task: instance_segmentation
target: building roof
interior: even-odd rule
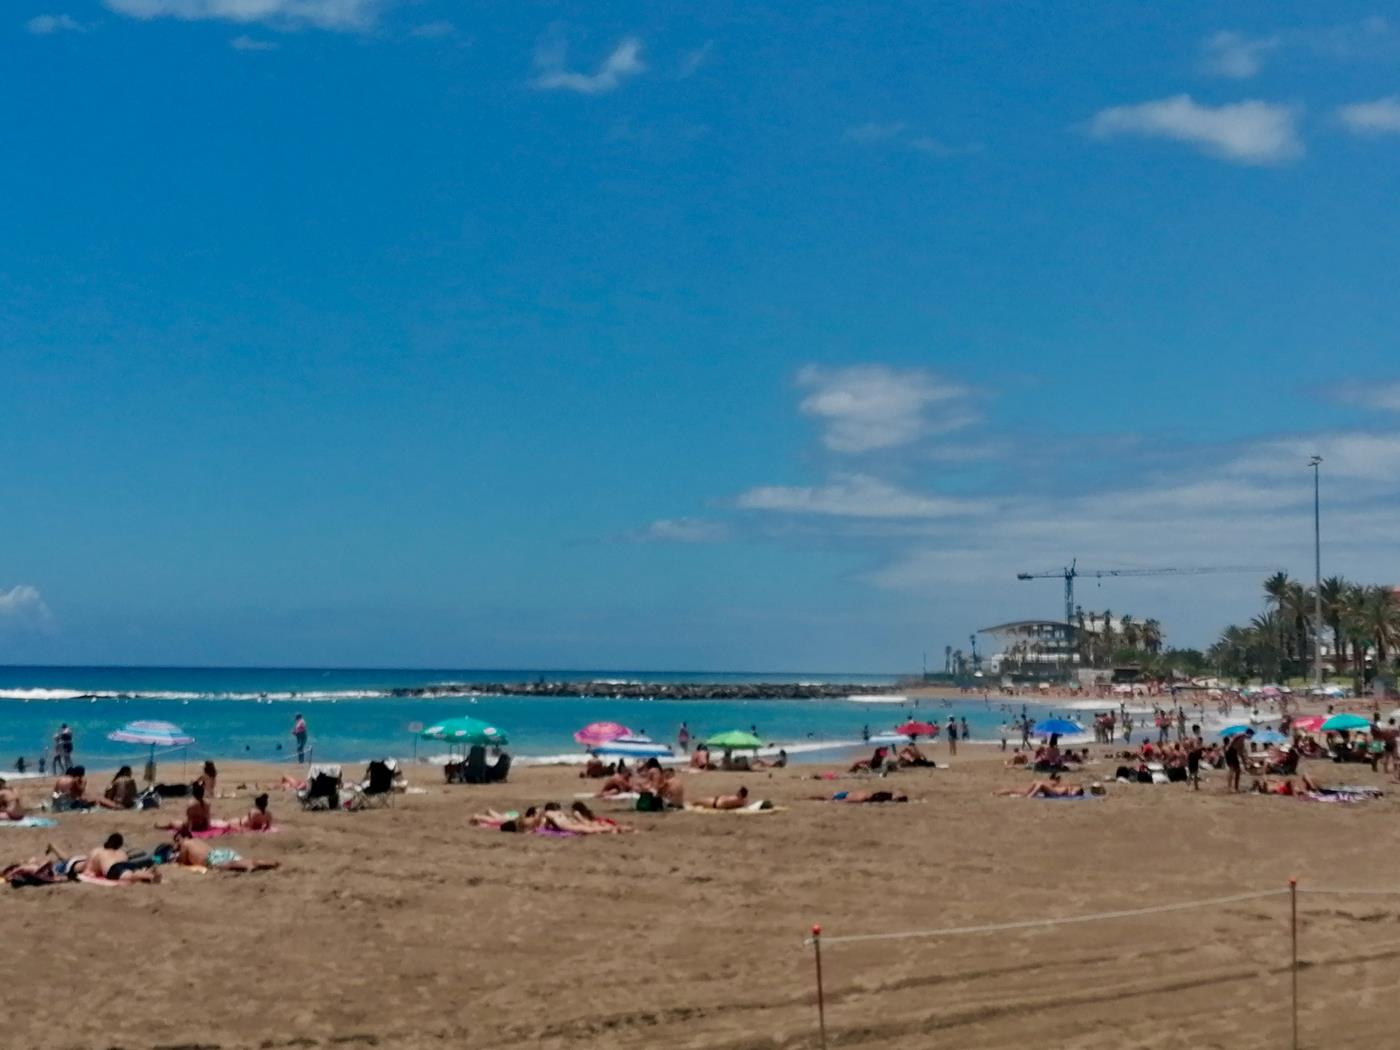
[[[1068,629],[1072,626],[1064,621],[1050,620],[1024,620],[1015,621],[979,629],[978,633],[987,634],[1006,634],[1024,632],[1040,628],[1063,629]]]

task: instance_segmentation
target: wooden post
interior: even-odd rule
[[[1291,958],[1291,986],[1292,1050],[1299,1050],[1298,989],[1298,976],[1299,972],[1298,953],[1297,892],[1297,880],[1295,876],[1289,880],[1290,896]]]
[[[824,1003],[824,991],[820,937],[822,928],[817,924],[812,927],[811,933],[814,950],[819,1026],[819,1045],[822,1050],[826,1050],[827,1045]]]

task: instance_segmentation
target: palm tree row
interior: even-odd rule
[[[1244,680],[1253,677],[1276,679],[1306,676],[1312,665],[1314,623],[1317,617],[1317,592],[1279,571],[1264,581],[1265,610],[1247,625],[1227,627],[1207,654],[1213,666],[1223,675]],[[1323,662],[1334,674],[1349,674],[1361,681],[1389,665],[1400,650],[1400,598],[1391,587],[1355,584],[1340,577],[1332,577],[1321,582],[1321,630],[1325,634]]]
[[[1074,641],[1082,667],[1107,667],[1122,660],[1125,652],[1142,656],[1156,656],[1162,652],[1164,635],[1160,622],[1155,619],[1136,620],[1133,616],[1126,614],[1116,619],[1110,609],[1101,613],[1087,612],[1082,607],[1076,609]]]

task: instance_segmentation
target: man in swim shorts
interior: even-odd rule
[[[94,850],[88,855],[85,872],[113,881],[124,882],[146,882],[155,883],[161,881],[160,872],[153,867],[150,859],[134,860],[124,848],[124,837],[119,833],[113,833],[105,841],[102,847]]]

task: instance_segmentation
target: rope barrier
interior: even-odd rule
[[[835,936],[822,935],[823,945],[848,943],[1001,932],[1023,929],[1043,928],[1181,911],[1286,895],[1290,894],[1290,889],[1282,888],[1179,903],[1064,917],[917,931],[901,931],[888,933]],[[804,944],[812,945],[811,937],[804,939]]]

